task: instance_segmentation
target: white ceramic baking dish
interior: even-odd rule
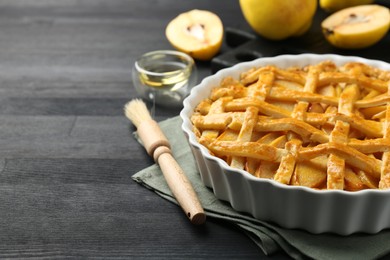
[[[235,210],[248,213],[257,219],[274,223],[286,228],[302,229],[316,234],[328,232],[343,235],[347,235],[358,232],[375,233],[390,227],[390,190],[376,190],[372,189],[352,192],[332,190],[317,190],[305,187],[284,185],[272,180],[257,178],[245,171],[232,168],[224,161],[210,154],[208,150],[198,142],[192,130],[193,128],[190,118],[199,102],[209,96],[212,88],[219,85],[221,79],[227,76],[238,78],[241,72],[249,70],[250,68],[273,64],[279,67],[284,68],[291,66],[304,66],[310,64],[315,64],[324,60],[331,60],[338,66],[350,61],[361,62],[381,69],[390,70],[390,64],[384,62],[365,59],[357,57],[349,57],[333,55],[300,54],[302,55],[284,55],[267,58],[261,58],[253,61],[241,63],[229,68],[221,70],[215,74],[206,78],[198,85],[192,89],[191,93],[184,101],[184,107],[180,114],[183,121],[182,128],[187,137],[198,166],[201,178],[204,184],[212,189],[218,199],[228,201]]]

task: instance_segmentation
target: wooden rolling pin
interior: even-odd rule
[[[152,119],[143,100],[135,99],[126,104],[124,108],[126,117],[136,126],[138,135],[142,142],[144,147],[149,155],[153,157],[155,161],[160,167],[167,183],[174,196],[192,223],[199,225],[204,223],[206,219],[206,216],[200,202],[192,185],[183,171],[172,155],[169,142],[161,130],[157,122]]]

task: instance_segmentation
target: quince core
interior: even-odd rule
[[[388,8],[378,5],[362,5],[343,9],[334,13],[325,19],[321,24],[323,33],[328,42],[336,47],[346,49],[360,49],[368,47],[378,42],[385,36],[389,29],[390,23],[390,13]]]
[[[223,34],[223,25],[219,17],[215,14],[209,11],[196,9],[180,14],[167,25],[165,33],[168,40],[175,49],[186,53],[196,59],[201,60],[209,60],[218,53],[222,44]]]

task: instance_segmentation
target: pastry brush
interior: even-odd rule
[[[144,102],[138,98],[130,101],[125,105],[124,110],[126,117],[136,126],[138,135],[141,140],[143,145],[147,152],[159,166],[169,187],[179,204],[193,224],[202,224],[205,222],[206,216],[196,193],[184,172],[173,156],[171,150],[169,142],[163,133],[155,120],[153,120]]]

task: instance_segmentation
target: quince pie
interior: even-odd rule
[[[381,70],[358,62],[350,62],[338,67],[331,61],[325,61],[320,63],[303,67],[291,67],[284,69],[272,65],[250,69],[242,73],[239,79],[225,77],[218,86],[212,89],[209,97],[198,104],[191,119],[197,139],[214,155],[224,160],[232,167],[244,170],[255,176],[262,178],[273,179],[283,184],[304,186],[316,189],[333,189],[355,191],[365,189],[390,189],[390,71]]]

